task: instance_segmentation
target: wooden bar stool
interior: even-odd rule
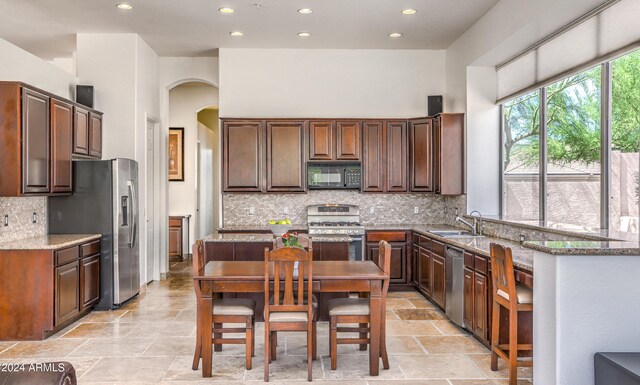
[[[498,371],[498,356],[506,361],[509,367],[509,385],[517,385],[517,366],[532,367],[533,363],[531,359],[518,360],[518,351],[533,351],[532,344],[518,344],[518,312],[533,312],[533,291],[526,287],[516,284],[511,249],[491,242],[490,247],[492,273],[493,291],[492,295],[493,299],[492,333],[491,338],[491,371]],[[508,344],[499,344],[501,306],[509,312],[509,339]]]

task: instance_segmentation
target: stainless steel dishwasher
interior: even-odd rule
[[[464,255],[462,250],[446,245],[445,246],[446,272],[446,290],[445,311],[448,318],[459,326],[464,327],[463,315],[464,307]]]

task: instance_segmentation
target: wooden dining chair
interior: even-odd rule
[[[509,367],[509,385],[517,385],[517,366],[531,367],[533,363],[531,359],[518,359],[518,351],[533,351],[532,344],[518,344],[518,312],[533,312],[533,294],[532,290],[516,283],[515,278],[511,249],[491,242],[490,248],[493,290],[492,294],[493,300],[492,330],[491,339],[491,371],[498,371],[498,356],[506,361]],[[509,316],[509,339],[508,344],[500,344],[500,322],[501,306],[508,310]]]
[[[212,325],[201,325],[201,321],[200,308],[198,311],[196,345],[192,367],[193,370],[198,370],[199,361],[202,357],[202,327],[213,327],[213,338],[211,342],[214,346],[215,351],[221,351],[224,344],[246,344],[245,352],[246,368],[251,370],[252,364],[252,357],[255,356],[255,311],[256,303],[253,299],[237,298],[214,298],[213,305]],[[206,261],[204,250],[204,242],[198,239],[193,247],[193,275],[196,276],[204,268]],[[202,297],[202,293],[196,281],[194,283],[198,306]],[[230,333],[244,333],[244,338],[224,338],[224,334]],[[224,324],[244,324],[244,327],[224,327]]]
[[[368,298],[337,298],[329,301],[328,305],[330,318],[330,347],[331,369],[334,370],[337,368],[337,344],[357,344],[363,347],[370,343],[370,329],[371,313]],[[381,303],[382,313],[381,311],[380,355],[383,361],[383,365],[384,369],[389,369],[389,364],[388,355],[386,347],[386,298],[389,286],[389,280],[386,280],[383,285]],[[382,240],[379,244],[379,251],[377,263],[378,267],[388,276],[390,272],[391,248],[388,242]],[[356,332],[360,333],[359,338],[338,338],[339,332]],[[359,327],[344,326],[340,327],[339,324],[354,324],[359,323]]]
[[[283,247],[272,250],[265,248],[265,305],[264,316],[265,320],[264,367],[264,381],[269,382],[269,365],[272,355],[272,333],[281,331],[298,332],[306,331],[307,339],[308,381],[312,381],[313,344],[314,341],[313,330],[314,308],[311,301],[305,301],[304,297],[312,298],[312,271],[313,253],[311,245],[307,250],[297,247]],[[270,303],[271,275],[273,271],[273,303]]]
[[[312,325],[313,347],[313,360],[317,360],[317,331],[318,309],[319,303],[315,294],[312,294],[312,305],[314,308],[314,316]],[[312,236],[307,234],[298,234],[298,242],[300,246],[308,250],[312,245]],[[278,343],[277,336],[277,332],[273,331],[271,334],[271,360],[274,361],[277,359],[277,347]],[[273,249],[284,247],[283,236],[278,236],[273,238]],[[305,292],[304,302],[308,300],[306,293]],[[273,296],[271,296],[269,303],[273,303]],[[281,302],[283,293],[281,293],[280,298]]]

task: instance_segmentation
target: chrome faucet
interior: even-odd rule
[[[475,236],[475,235],[479,235],[477,233],[477,220],[474,216],[473,219],[473,224],[467,221],[461,217],[457,214],[456,213],[455,221],[463,224],[467,226],[471,229],[471,234]]]
[[[478,214],[479,223],[475,222],[473,223],[476,223],[476,231],[477,235],[482,235],[484,228],[483,224],[482,215],[478,210],[474,210],[468,215],[473,217],[473,214],[476,213]]]

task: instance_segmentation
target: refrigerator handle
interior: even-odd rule
[[[137,199],[135,187],[133,184],[133,181],[127,181],[127,185],[128,185],[131,203],[130,214],[130,224],[129,247],[133,248],[135,241],[135,237],[137,225],[137,219],[136,215],[137,209]]]

